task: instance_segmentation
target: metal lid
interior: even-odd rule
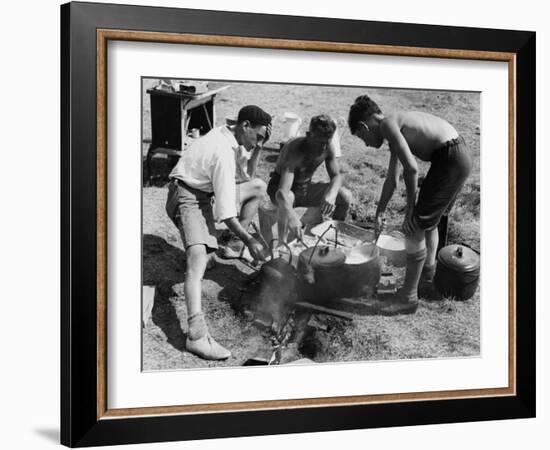
[[[305,250],[300,254],[300,258],[304,258],[306,263],[310,263],[313,268],[320,267],[324,268],[335,267],[342,265],[345,263],[346,256],[340,249],[334,248],[324,245],[325,246],[312,247]]]
[[[461,245],[450,245],[441,249],[438,254],[438,262],[451,269],[461,272],[468,272],[479,269],[480,259],[478,253],[468,247]]]

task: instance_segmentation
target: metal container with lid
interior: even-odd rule
[[[315,303],[323,303],[337,298],[361,296],[368,293],[372,294],[380,278],[381,262],[377,248],[373,256],[365,262],[360,264],[346,264],[346,253],[340,249],[324,245],[306,249],[300,255],[298,265],[298,272],[301,278],[305,281],[303,294],[307,301]]]
[[[307,283],[312,284],[319,280],[324,275],[331,272],[331,270],[342,266],[345,262],[346,257],[343,251],[339,249],[330,247],[326,245],[322,245],[320,246],[310,247],[300,253],[298,263],[298,271],[303,277]]]
[[[434,284],[442,295],[446,297],[453,297],[459,300],[466,300],[472,297],[476,290],[479,283],[480,261],[479,254],[472,249],[464,245],[456,244],[445,246],[440,250],[437,258],[438,262],[434,280]]]
[[[326,245],[323,245],[315,247],[311,247],[305,250],[300,254],[300,258],[307,259],[309,264],[314,268],[328,268],[341,266],[345,261],[346,257],[344,252],[337,248],[332,248]]]

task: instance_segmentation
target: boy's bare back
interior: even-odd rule
[[[387,124],[392,122],[396,124],[407,143],[411,151],[415,156],[424,161],[430,161],[432,152],[448,141],[458,137],[458,133],[453,126],[443,119],[427,113],[412,111],[405,111],[392,114],[385,117],[381,122]]]

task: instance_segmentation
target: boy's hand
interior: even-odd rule
[[[327,196],[323,201],[320,206],[320,210],[323,217],[331,217],[334,211],[335,207],[335,199],[332,198]]]
[[[246,244],[249,250],[251,255],[254,259],[254,260],[263,261],[265,260],[264,252],[264,248],[262,244],[252,237]]]
[[[375,234],[378,235],[382,232],[386,222],[385,215],[384,213],[378,213],[375,217]]]
[[[302,239],[303,237],[302,229],[302,225],[303,225],[300,219],[294,215],[294,216],[289,217],[288,222],[288,227],[290,232],[294,234],[297,238]]]

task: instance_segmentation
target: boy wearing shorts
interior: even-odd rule
[[[167,214],[179,229],[186,252],[186,268],[184,288],[188,317],[188,332],[185,349],[205,359],[214,360],[226,359],[232,354],[210,336],[202,310],[201,301],[201,286],[208,260],[208,254],[218,249],[215,225],[215,220],[223,222],[248,248],[254,259],[262,260],[263,246],[247,232],[248,224],[257,210],[259,202],[265,193],[265,183],[250,180],[244,195],[238,196],[237,187],[238,174],[248,171],[246,154],[258,149],[268,139],[271,126],[271,116],[257,106],[249,105],[239,111],[237,123],[234,127],[222,126],[213,129],[195,142],[184,152],[169,176],[171,180],[166,205]],[[239,200],[242,205],[239,216],[236,205]],[[215,208],[211,207],[214,196]]]
[[[342,177],[337,160],[337,154],[333,141],[333,137],[336,130],[336,124],[332,118],[324,114],[312,118],[309,125],[309,129],[305,136],[295,138],[286,143],[281,152],[276,164],[275,170],[271,173],[267,191],[272,201],[278,207],[278,236],[285,236],[285,227],[293,236],[302,237],[302,224],[293,207],[305,207],[318,206],[322,215],[341,221],[345,220],[352,201],[352,196],[349,190],[342,186]],[[324,162],[330,179],[329,183],[317,182],[311,182],[316,169]]]
[[[401,162],[408,200],[402,227],[406,237],[406,249],[407,257],[405,281],[395,300],[386,304],[381,310],[382,314],[414,313],[418,305],[418,287],[420,279],[426,285],[432,282],[435,271],[438,242],[438,233],[437,226],[441,217],[451,206],[471,171],[472,161],[466,147],[454,127],[441,118],[422,112],[407,111],[384,115],[376,103],[367,94],[357,98],[350,109],[348,123],[352,134],[361,139],[367,146],[380,148],[385,140],[389,143],[390,157],[387,176],[383,186],[376,212],[376,225],[379,229],[387,205],[393,194],[399,177],[396,164]],[[432,163],[417,195],[418,165],[415,158]]]

